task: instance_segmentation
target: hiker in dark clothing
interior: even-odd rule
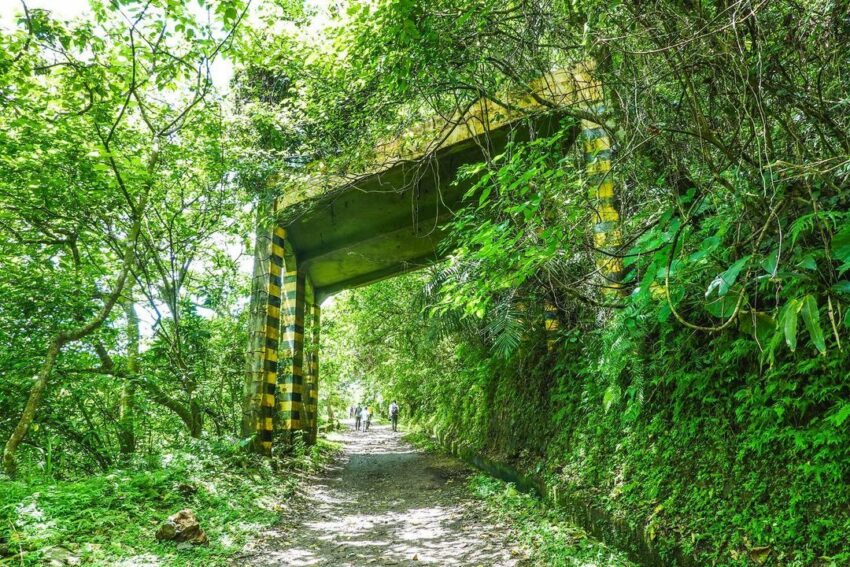
[[[358,404],[354,411],[355,423],[355,430],[359,431],[361,427],[361,424],[363,408]]]
[[[397,431],[398,419],[399,411],[399,407],[396,401],[394,399],[390,406],[389,411],[392,427],[392,431]]]

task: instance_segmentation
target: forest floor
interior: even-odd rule
[[[318,445],[276,463],[246,457],[240,448],[230,445],[214,446],[202,441],[189,441],[184,450],[154,455],[146,468],[113,470],[79,479],[32,482],[0,480],[0,565],[101,565],[142,567],[235,565],[272,566],[402,566],[621,567],[631,565],[621,554],[595,541],[571,523],[565,512],[517,490],[514,486],[476,472],[454,458],[442,454],[426,434],[405,437],[379,425],[367,433],[350,430],[320,439]],[[194,511],[209,537],[209,546],[157,542],[153,534],[167,516],[186,507]],[[416,449],[407,439],[428,449]]]
[[[473,472],[462,463],[450,457],[422,452],[405,441],[402,433],[392,432],[388,426],[374,426],[367,432],[354,431],[349,423],[349,430],[330,437],[344,444],[344,451],[337,463],[308,487],[300,498],[294,500],[286,518],[234,558],[234,564],[261,566],[356,566],[369,565],[514,566],[531,565],[513,539],[513,530],[489,511],[483,501],[474,497],[466,483]]]
[[[421,451],[387,426],[375,426],[368,432],[354,431],[350,422],[346,431],[332,434],[328,439],[344,446],[335,463],[316,479],[301,486],[300,494],[287,503],[285,517],[230,560],[233,565],[305,567],[416,566],[428,565],[482,567],[592,567],[633,566],[622,554],[590,538],[584,531],[571,524],[562,511],[551,508],[532,496],[519,493],[513,486],[479,473],[456,459],[436,451]]]

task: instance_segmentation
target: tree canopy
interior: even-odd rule
[[[512,122],[502,147],[479,135],[480,160],[441,183],[468,185],[463,204],[445,223],[439,261],[423,270],[335,296],[325,304],[321,339],[320,418],[329,428],[351,403],[397,399],[411,423],[510,464],[638,526],[670,556],[683,550],[703,562],[744,565],[766,548],[777,565],[843,564],[847,559],[850,389],[850,80],[847,75],[850,7],[842,1],[356,0],[322,3],[287,0],[92,0],[78,18],[65,20],[24,0],[0,40],[0,425],[9,495],[22,495],[27,484],[95,479],[114,470],[141,470],[166,454],[199,454],[271,473],[249,457],[242,424],[255,230],[280,197],[317,179],[342,185],[371,170],[386,144],[403,142],[425,121],[453,123],[483,98],[511,111],[512,100],[535,99],[537,110]],[[600,101],[545,99],[529,86],[560,70],[583,68],[601,92]],[[13,525],[20,499],[0,497],[0,522]],[[592,166],[602,157],[611,164],[605,198]],[[18,553],[4,534],[0,530],[0,556]],[[280,449],[287,457],[307,451],[299,440]],[[433,147],[418,162],[423,171],[437,158]]]

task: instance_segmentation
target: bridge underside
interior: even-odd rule
[[[508,138],[528,139],[532,131],[538,135],[550,133],[557,125],[557,117],[545,116],[536,119],[505,125],[482,136],[472,137],[452,146],[441,148],[425,161],[403,162],[375,174],[360,178],[336,190],[282,212],[281,224],[300,264],[314,286],[319,301],[339,291],[369,284],[391,276],[428,266],[440,260],[444,252],[439,245],[444,235],[444,225],[462,205],[463,198],[472,182],[457,182],[456,177],[461,166],[481,162],[487,153],[495,155],[503,151]]]

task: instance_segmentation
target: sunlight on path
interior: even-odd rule
[[[520,566],[519,558],[513,556],[508,541],[508,530],[486,515],[480,504],[470,496],[463,484],[470,471],[455,459],[420,453],[387,428],[378,426],[366,433],[349,430],[334,437],[345,444],[345,457],[338,467],[316,481],[291,513],[291,521],[282,523],[239,557],[235,563],[262,566],[350,566],[371,565]]]

